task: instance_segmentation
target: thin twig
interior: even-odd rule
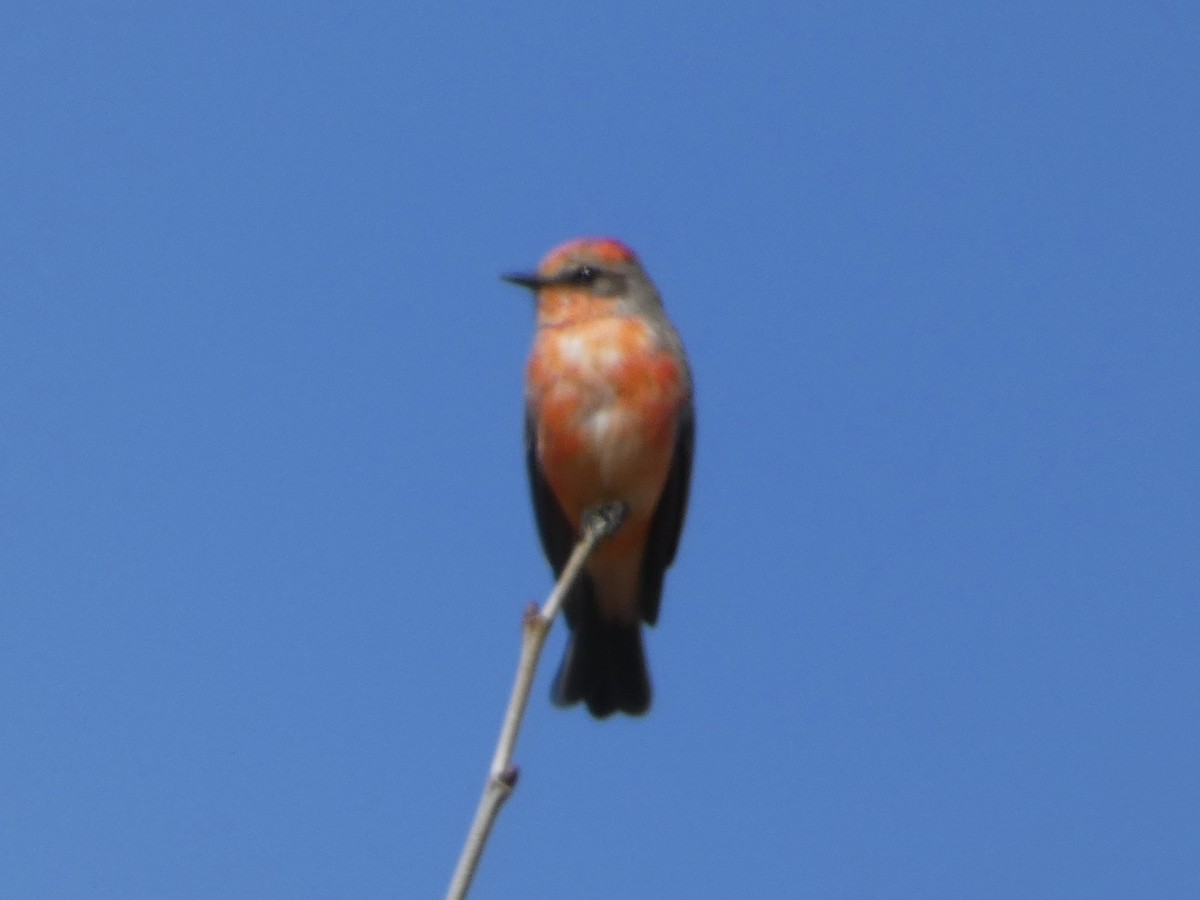
[[[466,896],[493,825],[503,804],[511,794],[517,782],[518,770],[512,763],[512,757],[541,652],[554,619],[591,554],[599,543],[619,529],[627,513],[625,503],[609,503],[585,514],[583,532],[549,597],[540,611],[532,602],[525,612],[522,629],[523,639],[515,681],[483,793],[447,895],[447,900],[461,900]]]

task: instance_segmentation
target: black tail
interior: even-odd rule
[[[631,715],[644,714],[650,706],[651,688],[643,649],[640,623],[626,624],[608,622],[598,617],[593,601],[588,596],[580,615],[574,616],[572,637],[556,676],[552,690],[553,703],[560,706],[568,706],[584,700],[592,716],[603,719],[618,710]]]

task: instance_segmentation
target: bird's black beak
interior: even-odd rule
[[[520,286],[533,290],[537,290],[550,283],[550,280],[543,277],[536,273],[506,273],[501,275],[502,280]]]

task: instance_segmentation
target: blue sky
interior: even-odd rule
[[[546,699],[564,635],[552,635],[516,756],[523,776],[495,831],[472,897],[1194,897],[1200,894],[1200,481],[1199,477],[1200,15],[1192,3],[640,4],[13,4],[0,24],[0,435],[0,893],[14,897],[430,897],[444,892],[481,787],[516,662],[520,610],[551,587],[528,504],[521,448],[521,373],[532,329],[529,297],[496,279],[573,235],[615,234],[639,250],[688,346],[697,382],[698,443],[689,520],[648,648],[657,697],[648,718],[597,723]]]

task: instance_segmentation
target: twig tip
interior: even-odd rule
[[[629,512],[629,505],[623,501],[614,501],[589,509],[585,514],[585,520],[588,528],[596,535],[597,540],[603,540],[616,532],[624,522]]]

